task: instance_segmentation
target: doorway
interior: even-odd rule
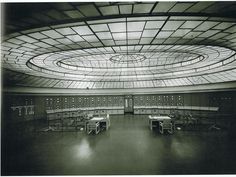
[[[125,95],[124,104],[124,113],[127,114],[133,114],[134,110],[133,109],[133,96],[131,95]]]

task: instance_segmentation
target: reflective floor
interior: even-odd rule
[[[124,175],[135,175],[186,174],[236,174],[236,138],[229,138],[228,133],[224,131],[213,132],[185,131],[177,131],[172,135],[161,135],[156,131],[149,131],[147,116],[112,116],[110,129],[97,135],[88,135],[84,132],[45,132],[27,133],[27,131],[23,133],[11,131],[2,142],[3,151],[2,154],[2,174],[5,175]]]

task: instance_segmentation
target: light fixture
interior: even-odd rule
[[[144,55],[136,54],[120,54],[118,55],[113,56],[109,59],[111,62],[118,63],[132,63],[141,62],[147,59],[146,58]]]

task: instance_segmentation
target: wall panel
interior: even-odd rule
[[[108,95],[92,96],[94,95],[86,96],[60,96],[62,95],[54,96],[40,96],[16,94],[13,95],[9,94],[3,94],[3,110],[2,115],[7,119],[15,121],[28,120],[39,118],[45,119],[46,110],[56,109],[75,108],[94,107],[92,108],[101,107],[124,107],[124,96],[120,95]],[[219,107],[219,113],[222,115],[235,115],[236,113],[235,104],[236,106],[236,92],[213,92],[209,93],[205,92],[206,93],[196,93],[160,94],[138,95],[134,95],[133,98],[134,107],[137,106],[142,106],[143,108],[139,110],[134,110],[134,114],[168,114],[176,112],[176,107],[188,106],[191,107]],[[177,110],[180,114],[184,114],[205,115],[206,111],[202,110],[198,111],[184,110]],[[33,114],[31,109],[27,109],[27,113],[24,106],[34,105]],[[165,108],[152,108],[149,110],[145,110],[145,106],[149,107],[153,107],[158,106],[158,107],[165,106]],[[122,112],[122,110],[109,110],[109,112],[113,114]],[[22,107],[21,111],[11,108],[18,106]]]

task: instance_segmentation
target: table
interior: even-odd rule
[[[159,122],[165,120],[170,120],[172,119],[168,116],[155,116],[149,115],[149,124],[151,131],[153,128],[153,122],[158,122],[158,126],[159,124]]]
[[[110,119],[106,117],[95,117],[91,119],[88,121],[92,121],[99,122],[101,124],[105,124],[105,127],[107,131],[110,125]]]
[[[93,117],[93,118],[87,121],[85,127],[86,127],[86,131],[89,132],[91,132],[91,126],[87,126],[89,125],[93,125],[91,124],[96,125],[92,128],[95,128],[92,130],[95,130],[96,134],[100,131],[100,129],[104,124],[105,126],[105,128],[107,131],[110,126],[110,121],[109,117]]]

